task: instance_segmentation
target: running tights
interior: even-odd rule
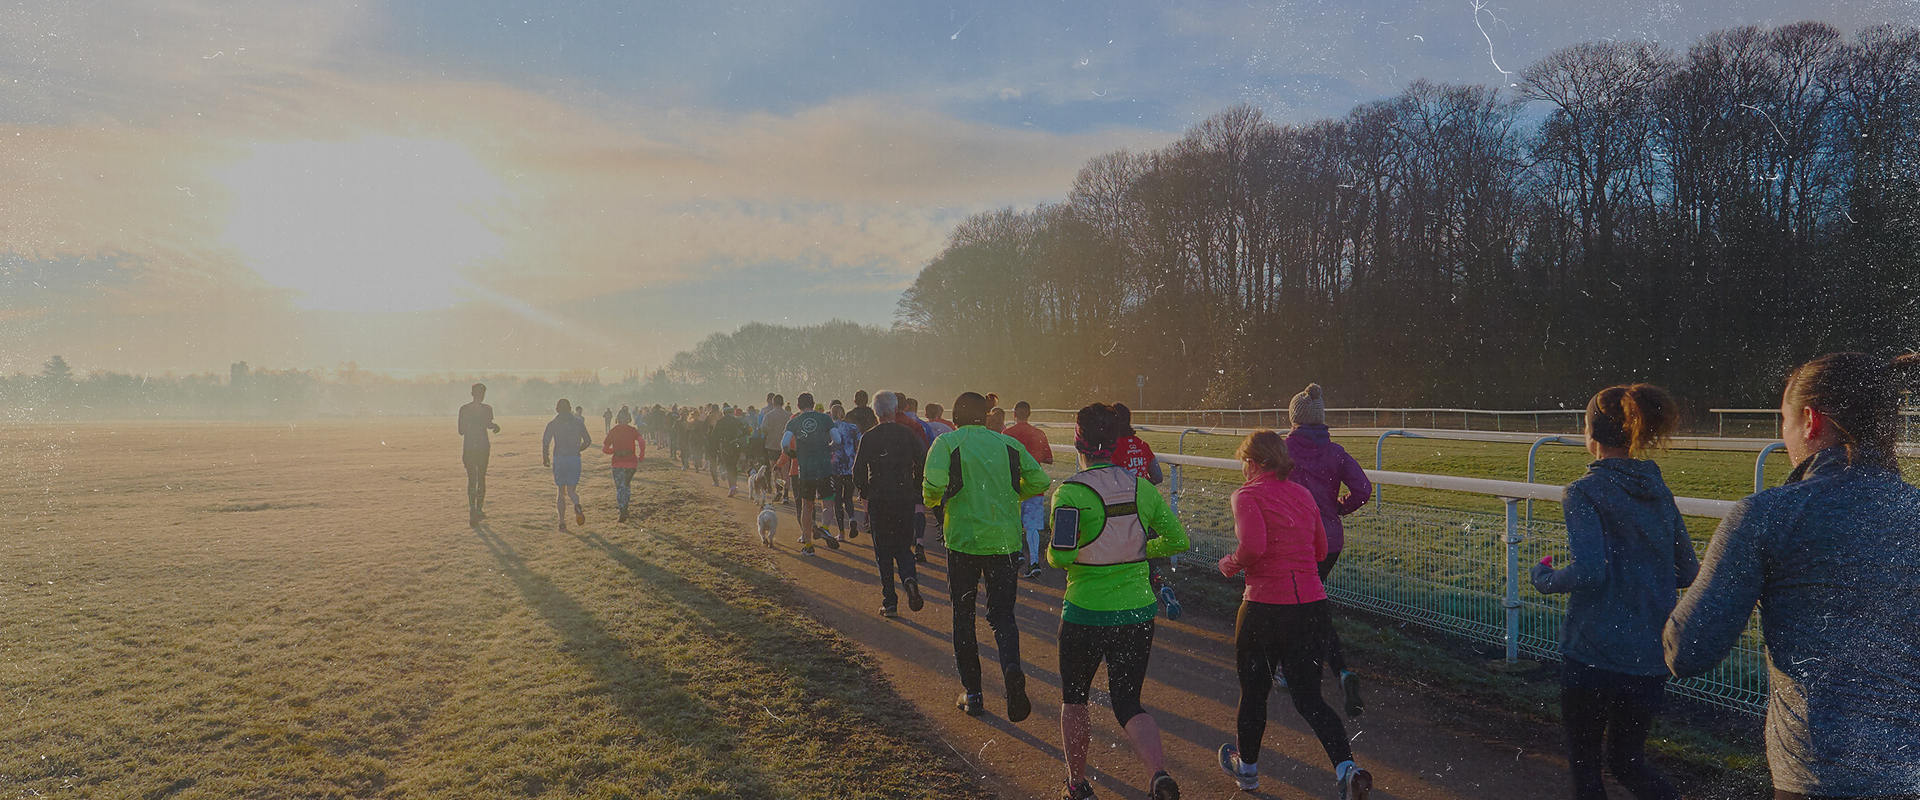
[[[948,579],[953,618],[952,641],[962,684],[970,694],[980,694],[982,685],[975,612],[980,587],[984,583],[986,616],[995,638],[1003,673],[1021,666],[1018,629],[1015,614],[1018,587],[1013,554],[978,555],[951,550],[948,555]]]
[[[1563,666],[1561,701],[1563,721],[1569,744],[1569,760],[1574,800],[1606,800],[1607,794],[1602,778],[1603,764],[1637,800],[1679,800],[1680,794],[1645,760],[1644,745],[1652,722],[1662,705],[1666,676],[1635,676],[1599,669],[1570,659]]]
[[[1336,677],[1347,671],[1347,667],[1336,627],[1329,623],[1326,627],[1326,657],[1327,665]],[[1318,563],[1318,573],[1323,585],[1340,558],[1340,551],[1328,552],[1326,559]]]
[[[1239,608],[1235,634],[1236,663],[1241,692],[1237,719],[1239,751],[1244,762],[1257,763],[1266,724],[1268,696],[1272,686],[1274,669],[1277,664],[1287,682],[1294,707],[1313,730],[1334,766],[1353,759],[1342,721],[1320,695],[1325,630],[1331,623],[1326,599],[1304,604],[1272,604],[1244,601]]]
[[[1139,623],[1113,626],[1094,626],[1062,621],[1058,633],[1059,671],[1062,687],[1062,702],[1071,705],[1087,705],[1092,682],[1102,662],[1107,664],[1108,690],[1115,719],[1124,728],[1133,717],[1145,713],[1140,700],[1153,640],[1154,620]]]

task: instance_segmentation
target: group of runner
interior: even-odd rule
[[[1781,403],[1785,448],[1796,465],[1786,485],[1748,497],[1725,519],[1701,564],[1657,465],[1644,457],[1674,435],[1677,405],[1662,389],[1644,384],[1609,387],[1589,400],[1584,431],[1594,462],[1563,498],[1572,564],[1542,559],[1530,576],[1538,592],[1572,594],[1562,632],[1562,715],[1575,800],[1606,798],[1601,775],[1608,771],[1640,800],[1681,796],[1645,759],[1644,744],[1670,678],[1702,674],[1726,658],[1759,605],[1769,667],[1768,756],[1778,800],[1822,798],[1920,799],[1920,647],[1910,623],[1920,616],[1920,490],[1904,481],[1896,458],[1902,396],[1920,384],[1920,355],[1885,361],[1847,352],[1804,363],[1789,376]],[[985,714],[975,617],[981,591],[999,656],[1009,722],[1031,714],[1015,612],[1018,577],[1038,575],[1042,561],[1067,572],[1058,640],[1067,800],[1093,797],[1086,773],[1091,682],[1104,662],[1113,713],[1143,764],[1150,798],[1178,798],[1180,786],[1166,770],[1157,724],[1140,702],[1157,616],[1179,613],[1171,589],[1160,584],[1156,562],[1187,550],[1189,538],[1158,489],[1158,461],[1131,428],[1125,406],[1095,403],[1078,410],[1073,431],[1079,471],[1056,488],[1044,470],[1054,450],[1021,401],[1009,427],[993,395],[960,394],[947,421],[934,403],[921,418],[912,399],[892,391],[856,395],[853,410],[800,394],[796,413],[776,394],[761,408],[660,409],[662,428],[694,419],[706,436],[738,441],[719,450],[730,482],[744,464],[786,470],[802,524],[801,551],[811,556],[816,532],[833,547],[867,527],[879,568],[883,616],[896,616],[900,593],[914,612],[924,607],[915,564],[926,560],[921,539],[931,519],[945,541],[960,711]],[[1343,721],[1320,695],[1324,667],[1340,678],[1349,718],[1363,714],[1357,677],[1345,666],[1323,585],[1344,547],[1341,519],[1372,497],[1365,471],[1330,437],[1320,386],[1312,384],[1290,402],[1291,431],[1253,431],[1236,450],[1246,482],[1230,496],[1237,545],[1218,563],[1222,574],[1246,582],[1233,637],[1240,691],[1236,739],[1219,747],[1220,768],[1244,790],[1257,789],[1269,691],[1279,682],[1323,746],[1341,799],[1368,797],[1373,776],[1355,762]],[[563,530],[569,498],[579,524],[578,453],[592,445],[579,415],[561,401],[547,429]],[[486,432],[497,432],[477,384],[474,404],[462,409],[472,514],[483,517]],[[629,445],[624,408],[602,447],[612,454],[624,520],[628,501],[618,447]],[[816,500],[826,503],[839,535],[814,522]]]

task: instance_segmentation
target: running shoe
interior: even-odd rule
[[[1016,723],[1021,722],[1029,716],[1032,710],[1031,703],[1025,691],[1025,679],[1023,671],[1017,666],[1004,672],[1007,694],[1007,720]]]
[[[1076,782],[1071,781],[1067,783],[1062,795],[1063,800],[1093,800],[1095,796],[1089,781],[1084,779]]]
[[[807,556],[816,556],[816,551],[814,547],[810,545],[806,545],[801,548],[800,555]]]
[[[841,548],[842,544],[840,538],[835,536],[824,528],[819,528],[817,532],[817,537],[825,539],[829,548],[837,550]]]
[[[1350,670],[1343,670],[1340,674],[1340,682],[1345,698],[1345,708],[1346,716],[1350,719],[1360,717],[1364,712],[1365,703],[1360,692],[1358,675]]]
[[[983,694],[968,693],[963,690],[956,701],[956,708],[963,711],[970,716],[982,716],[985,712]]]
[[[842,530],[842,537],[850,540],[858,537],[859,531],[858,523]]]
[[[1347,770],[1338,783],[1340,800],[1365,800],[1369,797],[1372,787],[1371,773],[1351,762],[1346,762]]]
[[[575,521],[576,525],[584,526],[586,522],[586,518],[582,509],[576,508]]]
[[[1150,784],[1149,795],[1150,800],[1180,800],[1180,790],[1176,781],[1165,771],[1155,772]]]
[[[1159,597],[1163,604],[1167,619],[1171,621],[1180,619],[1183,610],[1180,602],[1176,599],[1173,589],[1170,585],[1162,585],[1158,591]]]
[[[624,523],[629,520],[629,511],[626,508],[620,509],[617,522]]]
[[[898,614],[896,606],[882,606],[880,610],[881,615],[885,618],[896,618]]]
[[[558,531],[564,533],[568,532],[569,530],[568,526],[562,521],[558,526]]]
[[[1038,579],[1042,573],[1042,568],[1036,563],[1030,565],[1026,573],[1026,577],[1030,579]]]
[[[922,543],[916,542],[914,546],[914,557],[916,562],[921,563],[927,563],[924,546]]]
[[[910,610],[917,612],[924,608],[924,598],[920,591],[917,578],[906,578],[902,582]]]
[[[1286,690],[1290,688],[1288,683],[1283,673],[1283,668],[1277,665],[1274,667],[1273,680],[1273,684],[1276,689]]]
[[[1259,780],[1257,765],[1247,765],[1242,762],[1239,752],[1234,744],[1222,744],[1217,752],[1222,771],[1235,780],[1240,790],[1249,792],[1258,790]]]

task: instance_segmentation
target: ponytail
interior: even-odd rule
[[[1800,365],[1788,378],[1784,399],[1789,413],[1800,408],[1812,408],[1830,419],[1838,428],[1850,461],[1857,463],[1866,458],[1881,466],[1898,469],[1897,447],[1902,426],[1900,411],[1903,395],[1920,390],[1920,354],[1908,353],[1884,364],[1862,352],[1830,353]]]
[[[1589,436],[1603,446],[1628,450],[1631,455],[1637,456],[1662,447],[1672,438],[1678,428],[1679,420],[1675,401],[1666,391],[1655,385],[1642,383],[1609,387],[1594,395],[1586,408]]]

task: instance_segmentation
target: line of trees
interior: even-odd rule
[[[970,217],[900,300],[898,330],[937,346],[931,379],[941,385],[996,385],[1047,402],[1131,394],[1137,374],[1149,376],[1151,406],[1255,406],[1281,402],[1311,379],[1334,387],[1340,404],[1538,406],[1582,400],[1602,382],[1652,379],[1703,403],[1770,401],[1785,368],[1811,354],[1842,348],[1897,353],[1920,342],[1920,28],[1878,25],[1849,38],[1823,22],[1803,22],[1775,28],[1741,27],[1710,33],[1680,54],[1650,42],[1597,41],[1564,48],[1524,70],[1517,91],[1417,82],[1393,98],[1361,105],[1343,118],[1280,126],[1246,105],[1217,113],[1162,150],[1103,154],[1083,167],[1064,202]]]

